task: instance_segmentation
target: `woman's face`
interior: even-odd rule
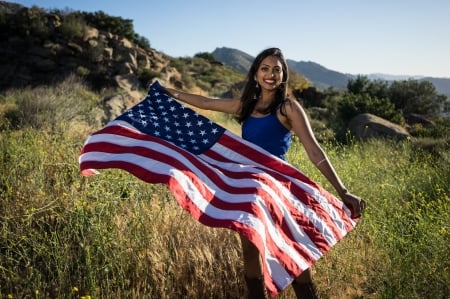
[[[282,81],[283,75],[283,71],[282,64],[279,58],[274,56],[268,56],[262,60],[258,68],[255,76],[258,83],[262,89],[272,90],[277,89]]]

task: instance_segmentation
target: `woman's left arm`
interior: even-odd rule
[[[352,217],[360,217],[366,205],[365,201],[359,197],[349,192],[339,177],[337,173],[323,150],[314,135],[308,118],[304,110],[298,102],[293,100],[290,100],[285,104],[287,120],[291,126],[294,132],[299,138],[303,145],[309,158],[336,190],[342,200],[352,211]]]

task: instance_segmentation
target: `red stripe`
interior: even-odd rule
[[[343,237],[340,229],[336,225],[332,218],[322,206],[308,193],[304,190],[276,171],[267,168],[253,167],[270,175],[276,179],[282,184],[303,203],[317,214],[328,228],[329,228],[337,240]],[[317,244],[318,247],[323,253],[329,250],[331,246],[328,242],[309,219],[295,208],[291,201],[281,196],[283,199],[283,205],[288,208],[290,213],[301,226],[312,241]],[[222,156],[218,153],[210,150],[204,153],[204,154],[217,160],[226,162],[230,160],[225,156]],[[246,173],[231,173],[226,169],[222,169],[220,170],[231,177],[244,177],[249,175]],[[274,160],[274,158],[263,153],[258,153],[258,155],[254,153],[252,159],[257,156],[265,155],[265,159],[259,159],[265,162],[270,160]],[[222,137],[217,141],[222,144]],[[263,181],[267,180],[264,178],[257,178]],[[312,187],[317,189],[316,185]],[[322,192],[326,192],[325,190],[321,190]]]
[[[234,210],[239,209],[253,214],[260,219],[263,219],[262,212],[253,204],[246,203],[236,204],[225,202],[210,194],[201,181],[199,181],[197,175],[192,173],[187,166],[180,163],[172,157],[159,152],[140,147],[124,147],[113,144],[99,142],[86,145],[84,152],[94,151],[103,151],[107,153],[133,153],[161,161],[167,161],[171,158],[171,166],[177,169],[182,169],[185,174],[190,177],[192,181],[198,189],[202,191],[205,198],[210,200],[211,204],[225,210]],[[144,171],[139,166],[132,164],[120,164],[120,162],[96,162],[92,163],[84,162],[80,165],[83,169],[88,168],[95,168],[99,169],[119,167],[130,172],[136,176],[147,182],[154,183],[156,177],[158,183],[169,183],[172,181],[161,181],[159,173],[152,173],[151,177],[148,172]],[[272,215],[275,219],[275,224],[283,223],[282,218],[282,214],[276,206],[271,204],[268,196],[264,190],[257,188],[249,188],[232,187],[224,185],[228,191],[237,194],[242,194],[245,188],[245,193],[260,195],[265,201],[268,206],[272,206]],[[190,155],[184,155],[190,160],[204,171],[210,170],[205,167],[202,168],[203,164],[198,162]],[[309,258],[307,253],[302,247],[301,251],[310,263],[314,260]],[[270,249],[284,261],[289,257],[281,257],[280,253],[276,254],[277,249]],[[213,171],[210,176],[216,176],[217,179],[221,179]],[[286,231],[279,227],[276,229],[281,232]],[[124,130],[120,133],[123,137]],[[146,137],[147,140],[153,139]],[[159,139],[154,140],[159,141]]]
[[[270,155],[257,150],[246,142],[238,137],[226,132],[218,141],[221,144],[238,152],[243,156],[251,158],[254,161],[264,166],[264,170],[274,176],[276,176],[281,179],[281,177],[276,173],[280,173],[290,177],[295,178],[317,189],[327,200],[331,204],[345,224],[345,230],[348,231],[352,230],[354,226],[353,221],[350,217],[342,208],[343,203],[322,187],[307,177],[297,169],[281,160],[274,158]],[[337,234],[342,237],[341,233]],[[324,211],[327,215],[326,211]]]

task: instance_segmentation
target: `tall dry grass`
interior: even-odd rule
[[[146,184],[120,170],[108,170],[95,177],[84,178],[79,173],[77,158],[87,134],[83,131],[94,121],[85,119],[89,113],[67,118],[56,107],[52,115],[61,119],[57,122],[41,122],[39,129],[24,125],[14,129],[1,129],[0,145],[0,298],[241,298],[245,295],[240,248],[237,235],[229,230],[209,228],[199,224],[178,207],[172,196],[164,186]],[[449,206],[449,148],[431,154],[417,150],[411,142],[372,141],[365,143],[352,143],[346,146],[324,145],[335,167],[350,190],[366,198],[369,204],[367,211],[357,228],[314,265],[313,272],[322,298],[447,298],[449,294]],[[54,99],[54,105],[70,106],[67,101],[81,105],[102,100],[81,86],[71,82],[67,85],[40,90],[40,97]],[[288,158],[295,165],[327,188],[332,189],[307,159],[301,146],[295,141]],[[24,98],[35,90],[22,90],[0,96],[0,111],[8,111],[17,104],[14,99]],[[293,291],[288,289],[277,298],[293,298]],[[70,95],[60,91],[70,89]]]

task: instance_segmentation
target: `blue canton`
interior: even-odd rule
[[[121,120],[129,123],[142,132],[167,141],[172,143],[194,154],[200,154],[214,145],[225,130],[224,128],[220,126],[170,97],[166,91],[162,88],[158,82],[155,82],[150,88],[146,97],[143,101],[133,107],[117,118],[116,120]]]

